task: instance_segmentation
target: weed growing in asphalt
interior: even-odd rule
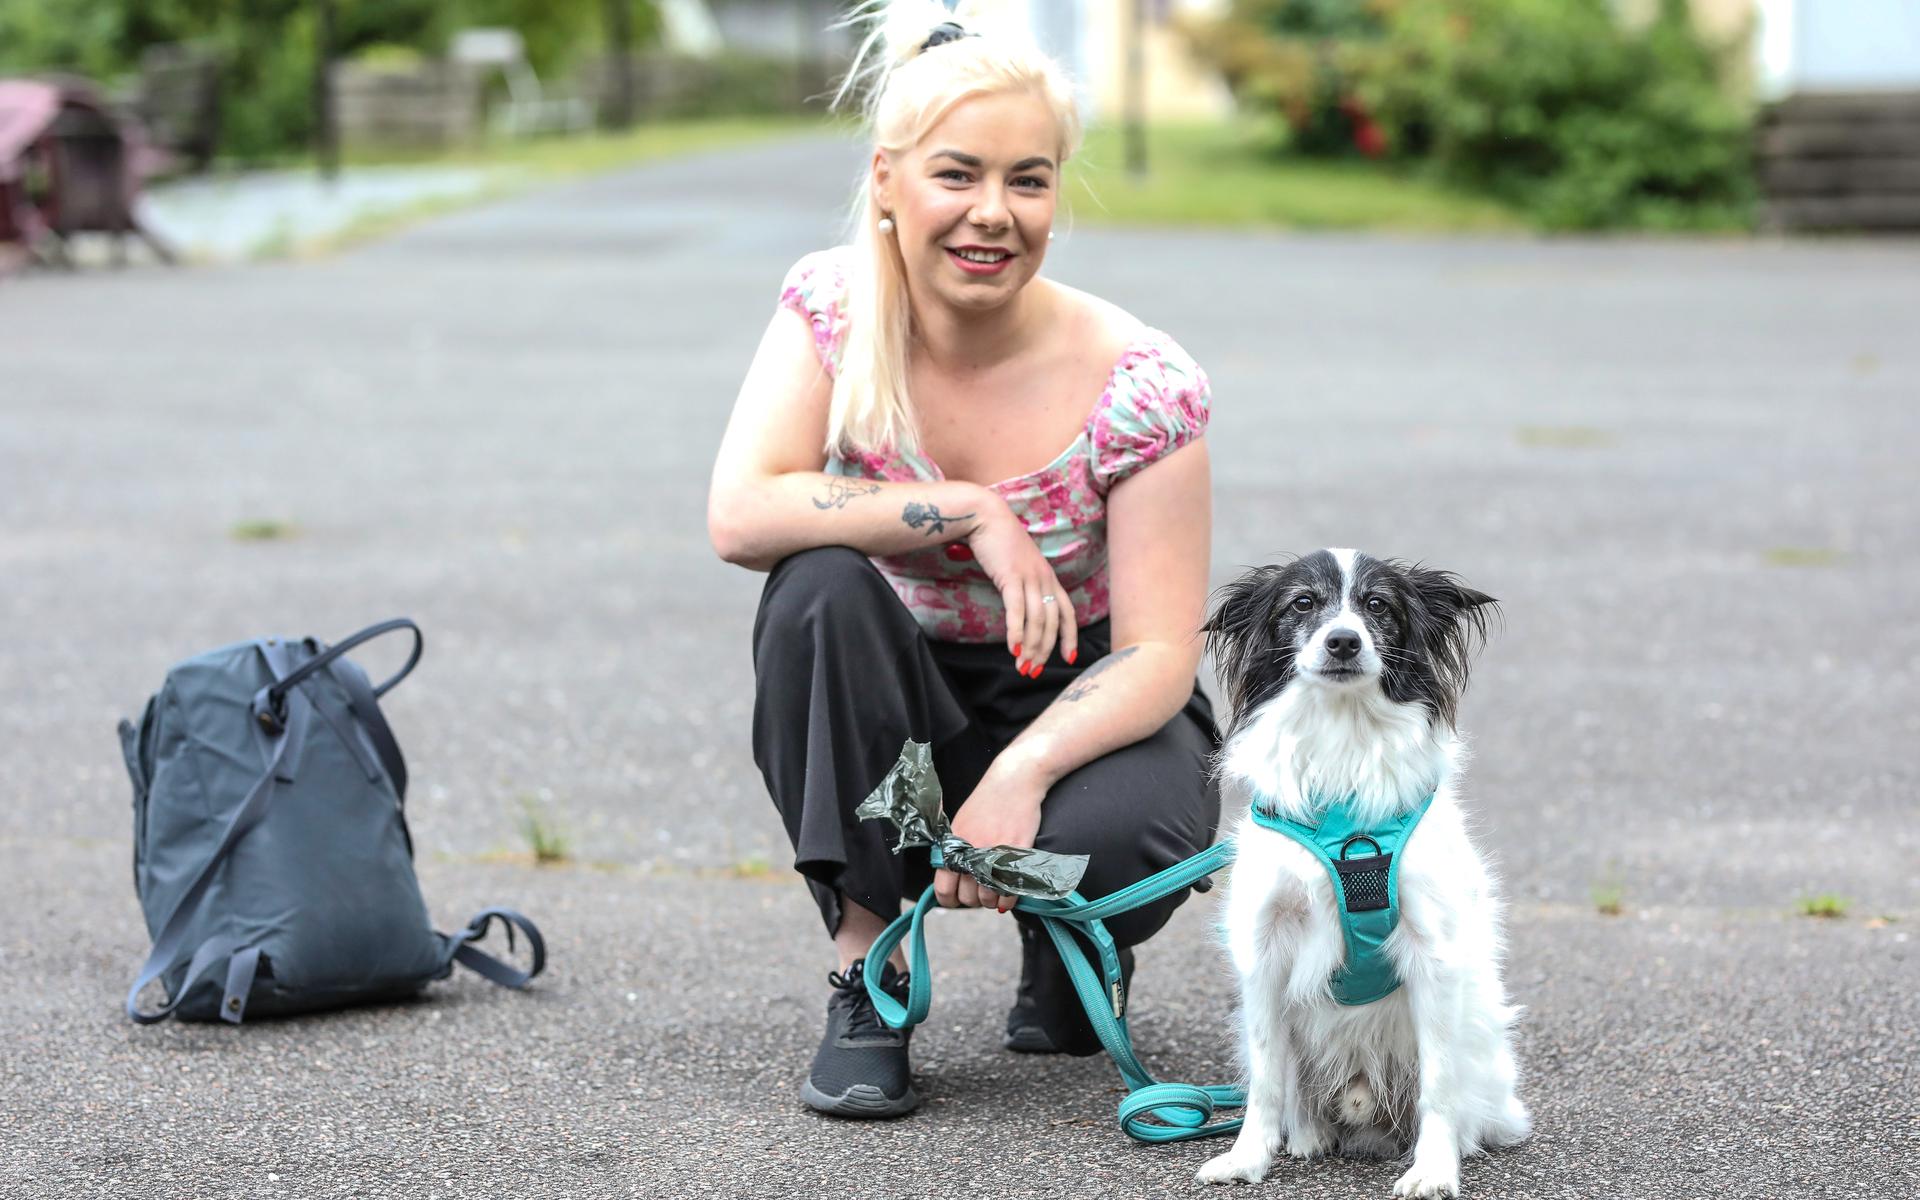
[[[1803,916],[1825,919],[1837,919],[1846,916],[1851,906],[1850,901],[1831,893],[1821,893],[1816,895],[1803,897],[1798,901],[1798,912]]]
[[[1603,916],[1619,916],[1623,912],[1624,886],[1617,865],[1609,865],[1605,874],[1590,886],[1590,895],[1596,911]]]
[[[295,532],[295,526],[290,522],[271,519],[250,519],[237,522],[230,528],[230,535],[237,541],[255,541],[282,540],[292,537]]]
[[[524,794],[518,797],[520,809],[519,829],[536,862],[542,864],[554,864],[567,861],[571,854],[568,840],[551,811],[550,796],[543,791],[539,796]]]

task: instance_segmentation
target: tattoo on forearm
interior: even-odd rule
[[[825,499],[814,498],[812,502],[818,510],[842,509],[852,500],[861,496],[872,495],[881,491],[880,485],[861,481],[848,481],[829,477],[826,484]]]
[[[1100,688],[1094,679],[1113,665],[1130,657],[1137,651],[1138,646],[1130,646],[1106,656],[1094,663],[1076,679],[1074,683],[1062,692],[1060,698],[1069,703],[1076,703]]]
[[[902,521],[910,527],[922,530],[925,535],[930,536],[945,533],[949,524],[970,519],[977,515],[973,512],[949,516],[941,513],[937,506],[915,502],[911,502],[906,505],[902,515]]]

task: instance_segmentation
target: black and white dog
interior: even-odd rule
[[[1393,1157],[1412,1143],[1412,1163],[1393,1187],[1396,1197],[1456,1196],[1461,1159],[1483,1147],[1515,1144],[1529,1135],[1530,1117],[1516,1094],[1517,1069],[1509,1030],[1519,1010],[1508,1004],[1501,977],[1500,905],[1492,875],[1470,841],[1456,791],[1465,753],[1453,724],[1472,655],[1494,601],[1448,573],[1336,548],[1250,572],[1223,589],[1206,629],[1233,716],[1220,767],[1226,793],[1311,825],[1326,798],[1350,798],[1357,820],[1390,819],[1434,797],[1403,847],[1398,876],[1399,916],[1383,947],[1401,986],[1373,1003],[1349,1007],[1336,1001],[1328,983],[1347,953],[1329,869],[1299,842],[1241,815],[1223,931],[1239,984],[1248,1094],[1245,1122],[1233,1146],[1198,1170],[1203,1182],[1259,1182],[1280,1151],[1304,1159],[1335,1152]]]

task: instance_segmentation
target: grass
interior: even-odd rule
[[[1065,174],[1069,220],[1095,224],[1203,226],[1225,228],[1268,227],[1320,230],[1358,229],[1425,232],[1510,231],[1529,228],[1524,215],[1497,202],[1437,185],[1393,167],[1365,161],[1317,160],[1275,154],[1261,126],[1246,122],[1155,125],[1148,132],[1149,175],[1139,182],[1127,175],[1122,131],[1112,127],[1095,128]]]
[[[1841,564],[1846,557],[1842,552],[1829,548],[1794,546],[1780,546],[1767,549],[1762,556],[1767,565],[1782,567],[1829,567]]]
[[[1821,893],[1816,895],[1803,897],[1797,902],[1797,908],[1800,915],[1820,919],[1838,919],[1846,916],[1851,906],[1850,901],[1831,893]]]
[[[239,541],[258,541],[281,540],[294,536],[295,528],[290,522],[270,519],[250,519],[237,522],[230,528],[230,536]]]
[[[1578,426],[1523,426],[1515,430],[1516,441],[1522,446],[1531,448],[1582,449],[1598,448],[1612,445],[1616,440],[1613,434],[1597,428]]]
[[[521,811],[519,829],[531,852],[536,863],[545,865],[566,862],[570,857],[570,844],[550,810],[549,797],[523,794],[517,798]]]
[[[772,115],[677,119],[641,124],[628,131],[593,131],[567,136],[491,140],[481,146],[429,152],[411,151],[355,152],[344,157],[345,166],[416,166],[520,168],[540,179],[586,175],[658,159],[739,145],[792,133],[824,128],[817,116]]]
[[[725,873],[730,877],[744,879],[771,879],[777,874],[771,861],[763,855],[752,855],[736,861]]]
[[[1612,917],[1621,915],[1624,910],[1624,885],[1618,874],[1610,870],[1606,876],[1591,885],[1590,894],[1597,914]]]

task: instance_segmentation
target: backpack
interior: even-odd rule
[[[117,728],[133,788],[133,881],[154,946],[126,999],[126,1013],[136,1022],[221,1019],[238,1025],[247,1014],[274,1015],[403,998],[448,975],[457,961],[502,986],[521,988],[544,968],[545,944],[534,924],[510,909],[488,908],[456,935],[434,932],[418,885],[404,812],[407,766],[377,701],[415,667],[424,648],[420,628],[405,618],[375,624],[335,645],[273,637],[223,646],[175,665],[137,723],[122,720]],[[345,652],[398,629],[413,633],[412,655],[396,674],[375,689]],[[533,966],[524,972],[476,949],[495,921],[503,923],[511,952],[516,927],[528,937]],[[155,1012],[140,1009],[138,994],[157,978],[170,998]]]

